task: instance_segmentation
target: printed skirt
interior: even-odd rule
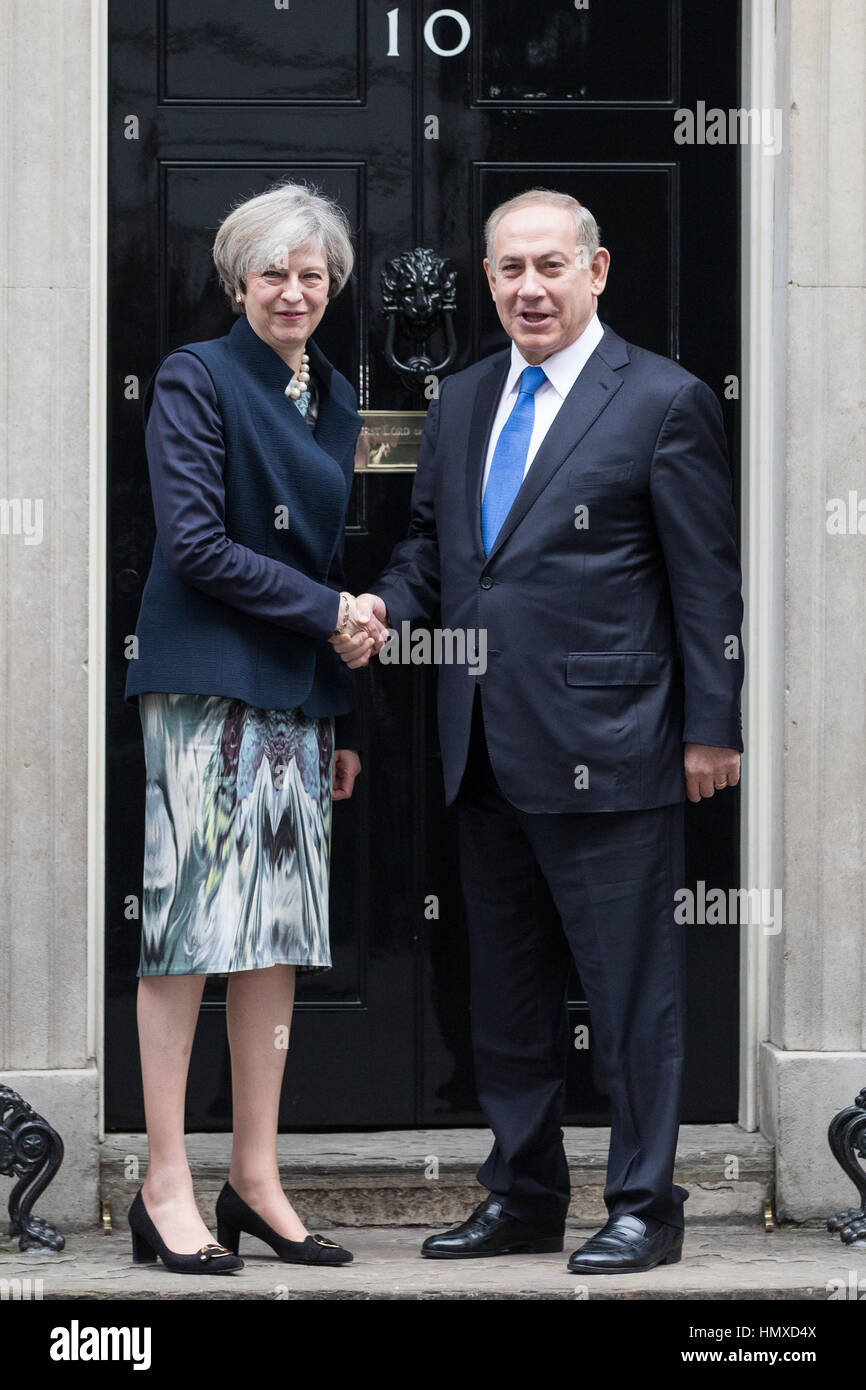
[[[227,697],[149,692],[138,696],[146,766],[146,803],[141,946],[138,976],[228,973],[288,963],[307,973],[331,968],[328,925],[333,719],[308,717],[299,710],[261,709]]]

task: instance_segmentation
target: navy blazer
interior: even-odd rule
[[[361,424],[354,390],[310,339],[306,348],[321,391],[315,432],[283,391],[294,373],[241,315],[225,337],[187,345],[167,354],[149,382],[143,403],[148,460],[157,537],[137,623],[138,655],[128,663],[126,699],[145,691],[191,692],[237,698],[262,708],[301,708],[310,716],[337,715],[337,746],[354,746],[352,677],[326,640],[336,625],[341,587],[344,526],[354,472],[354,448]]]
[[[487,670],[478,676],[469,665],[441,664],[438,681],[438,713],[447,801],[454,801],[466,763],[475,683],[479,681],[490,761],[503,794],[527,812],[640,810],[685,799],[684,741],[742,749],[739,695],[744,673],[740,637],[743,610],[736,524],[721,408],[711,389],[676,363],[628,343],[605,325],[603,338],[575,382],[536,454],[489,555],[484,554],[481,529],[481,484],[492,423],[511,357],[508,348],[446,379],[430,408],[413,492],[410,530],[373,589],[386,601],[390,624],[431,621],[439,608],[443,629],[487,630]]]

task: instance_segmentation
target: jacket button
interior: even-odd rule
[[[488,590],[493,587],[494,580],[486,573],[481,579],[481,586],[483,589]]]

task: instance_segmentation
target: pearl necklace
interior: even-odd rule
[[[300,370],[285,389],[284,394],[295,401],[303,394],[309,392],[309,384],[310,378],[308,353],[303,352]]]

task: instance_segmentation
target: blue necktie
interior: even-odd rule
[[[521,374],[517,400],[499,435],[493,456],[481,508],[482,532],[485,554],[489,553],[522,483],[534,422],[534,394],[546,379],[543,369],[537,366],[527,366]]]

